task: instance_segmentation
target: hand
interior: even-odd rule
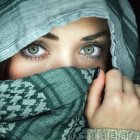
[[[113,69],[109,71],[108,71],[106,75],[105,74],[102,69],[101,71],[100,69],[100,73],[97,79],[95,80],[94,81],[89,90],[89,92],[87,100],[87,104],[85,112],[89,125],[90,128],[110,128],[129,129],[140,130],[140,85],[136,85],[130,80],[126,77],[121,74],[118,70]],[[103,98],[103,94],[104,92],[104,96]]]

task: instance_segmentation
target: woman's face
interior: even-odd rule
[[[41,37],[30,44],[23,49],[18,53],[12,57],[11,61],[10,72],[9,70],[10,78],[11,79],[17,79],[33,75],[34,74],[44,72],[50,69],[61,67],[73,66],[81,68],[97,67],[98,66],[105,70],[106,70],[109,57],[110,38],[108,26],[106,20],[97,18],[84,18],[77,21],[72,22],[64,26],[54,28],[47,34]]]

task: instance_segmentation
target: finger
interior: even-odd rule
[[[128,77],[124,76],[123,77],[123,92],[129,94],[135,94],[136,96],[136,91],[135,87],[133,83]]]
[[[106,81],[105,82],[106,86],[105,91],[106,95],[109,93],[118,92],[122,92],[122,75],[119,70],[113,69],[109,71],[108,71],[106,75]]]
[[[136,84],[135,85],[136,92],[138,97],[140,98],[140,85]]]
[[[89,90],[88,96],[87,99],[87,103],[85,113],[87,117],[87,118],[91,118],[100,105],[101,103],[102,96],[102,92],[104,88],[105,76],[105,74],[103,70],[100,70],[100,72],[96,80],[94,80]]]

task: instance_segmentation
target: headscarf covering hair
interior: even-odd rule
[[[112,56],[112,63],[113,67],[119,68],[124,74],[132,79],[134,74],[135,60],[136,51],[138,46],[138,41],[137,28],[133,11],[130,5],[127,0],[119,0],[115,1],[109,0],[82,0],[78,1],[74,0],[73,1],[67,0],[68,1],[63,0],[59,1],[60,0],[49,0],[45,1],[41,0],[19,0],[10,1],[8,0],[1,0],[0,3],[0,46],[0,62],[12,56],[26,46],[35,40],[44,35],[48,33],[54,26],[56,27],[64,25],[72,21],[77,20],[84,17],[95,17],[104,18],[108,20],[109,28],[110,28],[112,44],[110,49]]]
[[[54,140],[54,139],[71,140],[76,139],[81,140],[86,138],[86,130],[87,128],[86,121],[83,114],[87,89],[91,82],[94,75],[94,69],[90,69],[84,70],[70,67],[68,68],[62,68],[50,71],[43,74],[36,75],[32,77],[25,78],[13,81],[12,80],[0,81],[0,139],[5,138],[12,140],[43,140],[47,139]],[[52,27],[57,27],[65,25],[73,21],[86,17],[95,17],[107,19],[111,36],[111,43],[110,52],[112,56],[112,66],[118,68],[125,75],[132,79],[133,79],[135,64],[136,64],[135,57],[138,45],[138,41],[137,28],[133,11],[127,0],[66,0],[16,0],[12,1],[6,0],[0,0],[0,62],[1,62],[13,56],[26,46],[35,40],[51,31]]]

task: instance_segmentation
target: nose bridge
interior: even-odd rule
[[[66,67],[75,65],[73,63],[73,55],[67,50],[62,52],[61,51],[59,58],[59,62],[57,63],[59,63],[61,67]]]

